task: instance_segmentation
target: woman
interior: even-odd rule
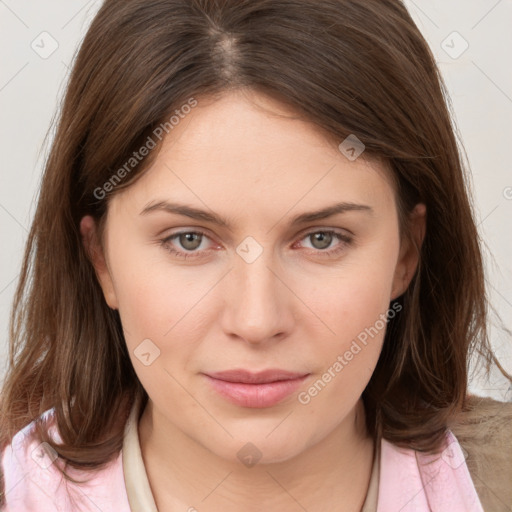
[[[507,476],[507,448],[502,427],[511,417],[510,405],[467,396],[467,360],[476,351],[499,366],[488,345],[482,260],[463,171],[438,71],[428,46],[400,1],[210,0],[107,0],[94,20],[77,56],[45,173],[13,309],[11,363],[2,394],[0,427],[5,510],[184,510],[481,511],[508,507],[509,491],[496,480]],[[474,448],[483,438],[490,453]]]

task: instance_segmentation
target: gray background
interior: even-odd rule
[[[512,213],[512,176],[509,159],[512,112],[512,69],[508,63],[512,42],[512,0],[410,0],[405,3],[433,51],[447,85],[455,113],[454,122],[458,128],[470,165],[478,226],[486,247],[487,281],[492,303],[508,328],[512,328],[512,239],[510,232]],[[1,157],[0,190],[0,223],[1,237],[0,272],[0,380],[4,375],[7,353],[9,312],[20,268],[24,245],[35,208],[34,202],[47,149],[43,142],[63,93],[71,62],[92,18],[102,3],[98,0],[85,1],[71,0],[0,0],[0,150]],[[476,372],[469,386],[473,392],[503,400],[512,400],[512,389],[496,372],[488,382]],[[510,336],[503,330],[495,317],[491,316],[489,325],[494,348],[508,370],[512,372],[512,353]]]

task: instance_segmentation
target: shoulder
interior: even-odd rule
[[[11,442],[2,452],[1,460],[3,479],[3,510],[7,511],[28,509],[32,506],[36,507],[38,503],[45,506],[51,506],[52,504],[44,490],[48,484],[50,479],[55,478],[55,472],[51,470],[42,473],[39,469],[48,469],[52,465],[54,454],[48,444],[38,442],[35,433],[35,420],[14,435]],[[43,414],[42,418],[52,423],[53,411],[49,410]]]
[[[129,511],[122,469],[122,455],[102,469],[94,471],[82,471],[68,467],[65,471],[79,483],[68,482],[63,476],[61,470],[64,466],[56,451],[47,443],[42,442],[36,437],[35,420],[15,435],[11,442],[1,453],[1,466],[4,482],[4,498],[0,511],[5,512],[21,512],[35,510],[58,510],[67,511],[80,509],[85,511],[94,510],[111,511]],[[57,443],[61,441],[55,422],[52,409],[44,413],[41,418],[46,420],[51,437]]]
[[[469,396],[466,410],[460,413],[450,428],[462,447],[468,468],[475,487],[485,510],[490,510],[494,511],[507,510],[512,500],[512,445],[512,403],[497,401],[487,397]]]

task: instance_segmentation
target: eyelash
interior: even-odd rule
[[[334,235],[341,243],[333,249],[323,250],[315,250],[319,253],[328,257],[336,256],[344,250],[346,246],[350,246],[353,242],[353,238],[342,233],[332,230],[314,230],[316,231],[311,231],[305,234],[300,240],[303,240],[309,236],[319,233]],[[209,238],[205,232],[199,231],[181,231],[161,240],[161,244],[164,248],[167,251],[173,255],[183,259],[196,258],[201,257],[200,252],[185,252],[177,251],[169,245],[170,241],[184,234],[196,234],[204,237]]]

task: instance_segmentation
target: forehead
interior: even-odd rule
[[[314,210],[323,203],[346,202],[359,203],[363,202],[380,203],[384,200],[393,200],[394,189],[391,171],[380,161],[366,158],[364,153],[354,161],[349,160],[339,149],[335,138],[285,105],[272,98],[250,91],[236,91],[225,94],[219,98],[197,98],[197,105],[181,118],[165,138],[159,153],[151,166],[139,180],[111,200],[126,201],[140,212],[151,201],[180,198],[182,202],[207,205],[214,204],[228,210],[231,205],[247,212],[251,207],[255,213],[263,205],[270,209],[277,205],[280,213],[300,202],[303,207],[310,205]]]

